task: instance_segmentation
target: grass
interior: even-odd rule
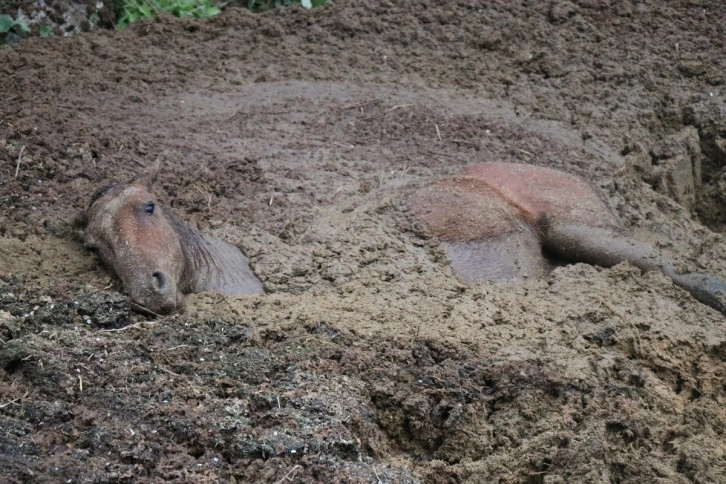
[[[219,14],[224,5],[214,0],[123,0],[119,13],[119,20],[116,27],[121,29],[139,20],[150,19],[162,12],[168,13],[181,18],[206,18]],[[300,6],[304,8],[311,8],[324,5],[330,0],[247,0],[247,9],[254,11],[259,11],[288,6]]]

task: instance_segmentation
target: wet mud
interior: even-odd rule
[[[420,188],[484,161],[521,162],[556,168],[583,177],[598,189],[628,230],[683,266],[726,277],[726,127],[723,123],[726,59],[722,39],[726,19],[718,8],[691,2],[391,2],[378,0],[255,13],[233,8],[206,22],[162,18],[120,31],[97,31],[66,38],[28,39],[0,52],[0,476],[8,482],[529,482],[721,482],[726,480],[726,337],[723,315],[699,303],[660,273],[643,273],[626,263],[607,269],[579,263],[558,267],[544,279],[465,285],[455,277],[439,244],[413,218],[407,199]],[[104,180],[127,180],[158,162],[163,166],[156,185],[159,200],[196,227],[242,247],[268,293],[238,298],[209,293],[190,296],[186,312],[157,319],[132,312],[119,281],[84,247],[73,221]]]

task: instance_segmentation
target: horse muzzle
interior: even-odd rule
[[[125,283],[133,308],[138,311],[159,315],[164,315],[173,313],[184,309],[184,296],[178,289],[176,282],[163,272],[156,271],[142,281],[136,282]]]

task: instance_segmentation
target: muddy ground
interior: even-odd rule
[[[406,200],[415,189],[476,162],[497,160],[551,166],[584,176],[599,188],[630,230],[685,266],[726,276],[726,47],[726,17],[718,2],[598,1],[344,1],[310,11],[289,9],[256,14],[234,8],[204,22],[163,18],[118,32],[98,31],[65,38],[30,39],[0,51],[0,477],[4,482],[233,482],[726,482],[726,340],[724,316],[699,303],[661,274],[644,274],[626,263],[607,269],[581,264],[559,267],[546,280],[465,286],[456,279],[438,246],[410,217]],[[192,296],[186,313],[154,319],[131,312],[120,285],[82,245],[72,220],[104,180],[130,178],[159,160],[164,166],[157,185],[159,198],[187,220],[242,247],[268,290],[265,296],[233,298],[212,294]]]

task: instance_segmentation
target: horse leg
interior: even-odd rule
[[[475,177],[455,177],[422,189],[413,195],[410,200],[412,211],[426,226],[429,233],[439,238],[455,272],[466,283],[481,281],[544,276],[550,269],[543,255],[536,227],[519,209],[483,180]]]
[[[464,283],[473,283],[481,281],[497,281],[521,278],[542,278],[550,271],[550,266],[542,252],[539,239],[534,229],[530,227],[522,227],[519,231],[502,234],[478,240],[468,241],[440,241],[443,247],[454,271]]]
[[[689,291],[694,298],[726,315],[726,281],[711,274],[694,272],[690,273],[678,274],[675,270],[672,265],[669,264],[663,267],[663,272],[671,278],[675,284]]]
[[[664,259],[652,246],[629,237],[620,227],[594,227],[582,223],[567,221],[554,221],[546,217],[541,226],[543,248],[553,254],[566,260],[584,262],[607,267],[626,261],[645,271],[658,269],[672,279],[675,284],[687,290],[694,298],[726,315],[726,281],[710,274],[702,273],[677,273],[672,262]]]

